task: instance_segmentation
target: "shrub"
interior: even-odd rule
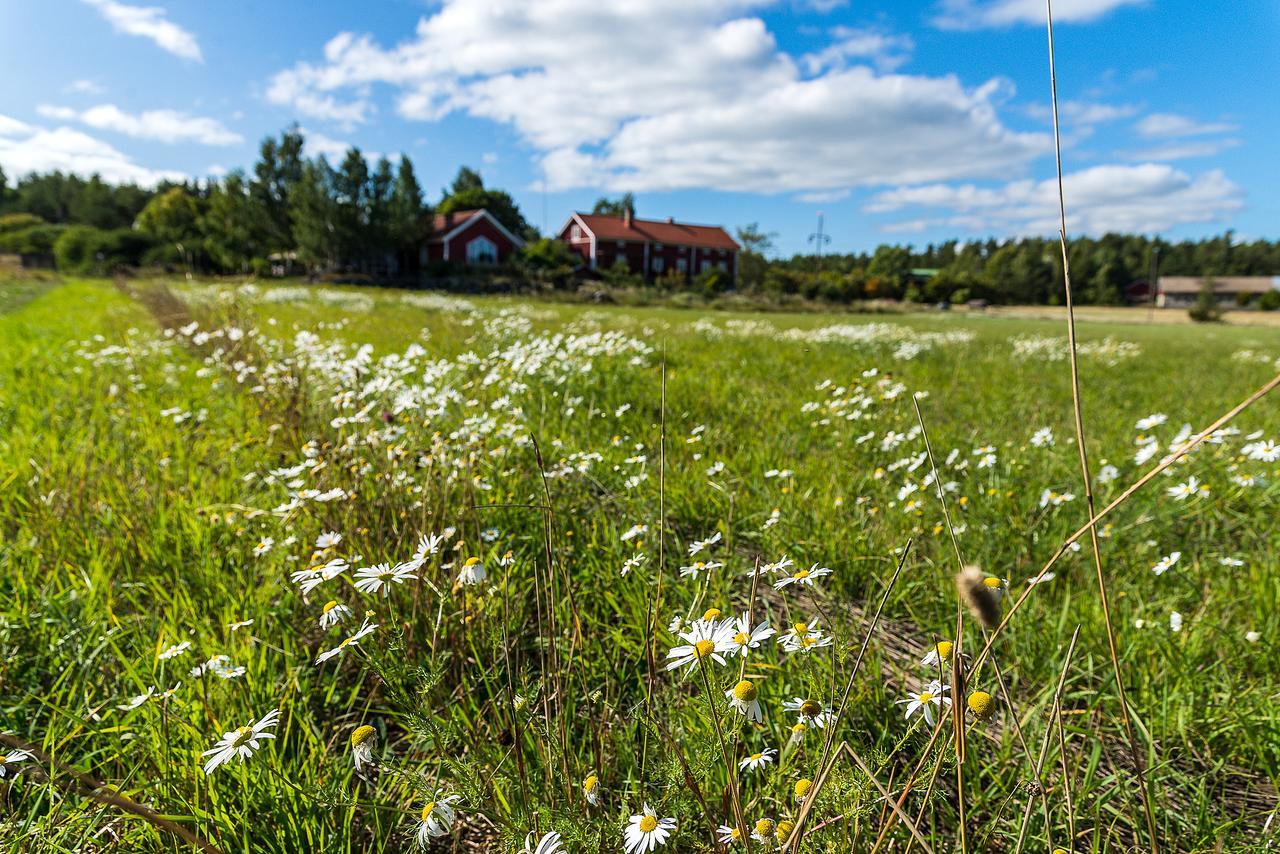
[[[57,268],[62,272],[81,273],[105,272],[118,266],[138,266],[153,243],[146,235],[128,229],[104,230],[86,226],[73,226],[65,230],[57,239],[53,247]]]
[[[1216,322],[1221,320],[1222,310],[1215,292],[1215,282],[1213,278],[1207,276],[1202,284],[1195,303],[1188,311],[1190,318],[1196,322]]]

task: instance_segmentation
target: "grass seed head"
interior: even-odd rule
[[[958,596],[976,620],[987,629],[994,629],[999,625],[1001,618],[1001,609],[999,600],[993,589],[985,584],[985,575],[975,566],[968,566],[956,575],[956,584]]]

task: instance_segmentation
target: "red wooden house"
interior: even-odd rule
[[[470,265],[498,264],[507,261],[510,255],[524,245],[524,241],[505,227],[485,209],[457,211],[434,215],[431,232],[420,254],[423,262],[447,262]]]
[[[557,234],[590,270],[608,269],[621,260],[634,272],[650,281],[673,272],[687,279],[712,269],[720,269],[727,273],[731,281],[736,281],[738,245],[722,227],[678,223],[669,218],[665,221],[638,219],[628,212],[621,216],[574,213]]]

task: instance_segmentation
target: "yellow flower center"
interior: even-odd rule
[[[743,632],[737,632],[734,637],[734,642],[740,645],[747,645],[749,641],[749,636]]]
[[[641,818],[639,825],[640,832],[648,834],[652,832],[658,827],[658,821],[655,816],[646,815]]]
[[[775,829],[775,823],[770,819],[765,818],[756,822],[755,827],[756,834],[763,837],[771,835]]]
[[[993,698],[989,693],[981,691],[975,691],[967,698],[967,704],[969,708],[978,718],[983,719],[988,718],[993,711]]]
[[[713,653],[715,649],[715,643],[710,640],[703,639],[698,641],[694,644],[694,649],[695,655],[699,658],[703,658]]]
[[[750,756],[751,761],[759,761],[763,757],[763,753],[755,753]]]
[[[323,606],[322,611],[323,614],[326,614],[333,610],[338,604],[335,600],[330,600]]]
[[[799,779],[794,785],[794,793],[797,798],[802,799],[806,797],[812,789],[813,781],[806,779]]]
[[[919,694],[918,697],[919,702],[926,703],[932,700],[934,695],[928,691],[924,691]]]
[[[795,826],[793,822],[788,820],[778,822],[776,830],[776,837],[779,842],[785,842],[789,837]]]
[[[798,736],[803,734],[807,729],[807,725],[802,722],[798,722],[792,726],[792,730],[793,734]]]
[[[713,607],[706,610],[703,615],[703,620],[709,621],[720,617],[722,613],[719,609]]]
[[[807,699],[800,705],[800,712],[804,715],[810,717],[815,717],[821,712],[822,706],[818,701],[811,699]]]
[[[802,569],[794,573],[793,577],[796,579],[802,579],[806,578],[810,575],[810,571],[806,569]]]
[[[242,745],[248,741],[249,737],[252,733],[252,726],[242,726],[236,729],[237,736],[233,745],[238,746]]]
[[[586,793],[592,793],[599,785],[599,781],[596,775],[593,774],[586,777],[583,783],[583,788]]]
[[[421,819],[424,823],[429,819],[437,804],[433,801],[425,804],[421,814]]]
[[[469,569],[473,567],[481,562],[480,558],[476,557],[471,557],[466,560],[464,564],[464,569]]]
[[[748,703],[756,700],[758,696],[758,687],[753,683],[746,680],[741,680],[733,687],[733,694],[736,699],[744,703]]]
[[[808,634],[809,629],[806,623],[801,622],[794,624],[793,629],[794,632],[799,635]]]
[[[951,641],[941,641],[936,646],[936,651],[939,658],[944,659],[949,659],[951,655],[954,645]]]
[[[806,635],[807,636],[802,637],[800,642],[802,646],[807,647],[811,646],[817,643],[816,639]]]
[[[993,589],[998,589],[1002,586],[999,578],[993,576],[991,577],[986,577],[983,582],[986,587]]]
[[[730,829],[729,834],[730,838],[734,840],[740,839],[741,835],[740,830],[736,827]]]
[[[368,725],[362,725],[354,730],[350,737],[350,743],[353,748],[362,744],[368,740],[373,736],[375,731],[373,727]]]

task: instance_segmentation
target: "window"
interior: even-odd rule
[[[653,245],[653,251],[659,252],[663,250],[663,244],[656,241]]]
[[[677,270],[682,274],[687,272],[687,260],[683,258],[679,258],[677,261]]]
[[[571,228],[571,239],[577,241],[575,240],[580,240],[582,235],[581,228],[576,222]]]
[[[469,264],[492,264],[497,263],[498,257],[497,247],[493,241],[486,237],[480,236],[469,241],[466,245],[466,259]]]
[[[654,257],[652,260],[652,271],[658,274],[662,273],[664,269],[664,259],[660,257]]]

